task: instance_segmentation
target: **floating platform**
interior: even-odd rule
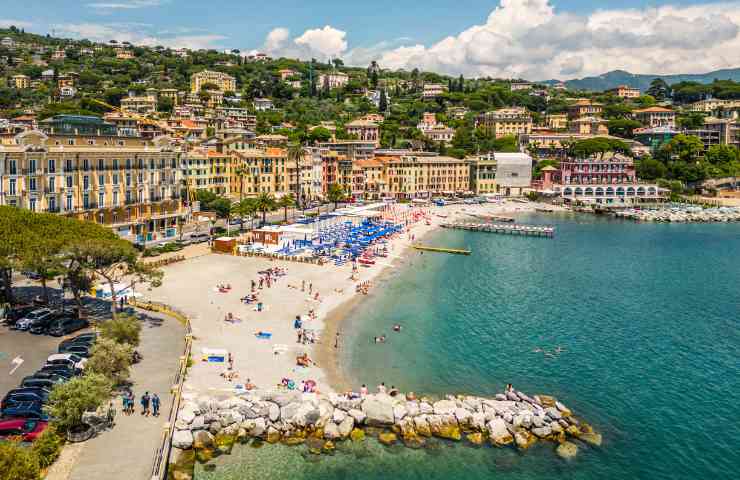
[[[444,223],[440,225],[445,228],[474,231],[493,233],[553,238],[555,231],[554,227],[548,226],[513,224],[476,223],[467,223],[459,222],[457,223]]]
[[[516,221],[513,217],[499,216],[495,215],[477,214],[468,214],[474,217],[488,222],[510,222],[512,223]]]
[[[411,246],[416,250],[431,251],[429,252],[445,253],[465,255],[469,255],[472,253],[471,250],[461,249],[455,249],[440,247],[434,247],[426,246],[418,244],[415,244]]]

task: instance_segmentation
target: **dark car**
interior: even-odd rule
[[[50,390],[56,385],[60,382],[47,378],[39,378],[34,376],[30,376],[23,379],[20,385],[23,388],[42,388]],[[67,380],[63,379],[62,382]]]
[[[36,373],[41,373],[43,372],[55,374],[69,379],[79,374],[79,372],[74,368],[69,367],[65,365],[45,365]]]
[[[47,421],[49,417],[43,410],[43,406],[41,402],[35,402],[30,401],[24,402],[14,403],[0,410],[0,414],[3,417],[34,419]]]
[[[79,345],[92,346],[96,342],[97,338],[97,333],[93,332],[87,332],[65,340],[60,343],[58,350],[61,354],[63,349],[70,345]]]
[[[35,320],[29,329],[29,332],[33,334],[44,334],[48,333],[50,328],[54,325],[58,318],[57,314],[52,314],[52,315]]]
[[[37,307],[33,305],[20,305],[14,307],[6,312],[3,322],[7,325],[13,326],[19,320],[27,315],[33,311],[37,309]]]
[[[87,320],[74,317],[65,316],[54,321],[50,326],[48,330],[49,334],[53,336],[63,336],[88,327],[89,323]]]
[[[49,390],[38,388],[17,388],[19,389],[14,389],[8,392],[0,403],[0,408],[4,408],[13,403],[32,402],[38,401],[43,404],[47,401],[49,394]]]
[[[83,358],[89,358],[91,354],[92,347],[84,344],[71,344],[59,349],[59,353],[71,353]]]
[[[37,379],[50,380],[55,383],[65,382],[69,380],[70,376],[61,375],[57,373],[46,371],[38,371],[31,376],[24,377],[24,380],[31,379]]]

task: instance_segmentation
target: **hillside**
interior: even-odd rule
[[[726,80],[740,81],[740,68],[715,70],[714,71],[702,74],[684,74],[666,75],[644,74],[633,74],[629,72],[621,70],[615,70],[599,76],[586,77],[579,79],[569,80],[564,83],[569,89],[578,90],[601,91],[621,85],[627,85],[645,91],[649,86],[651,81],[656,78],[664,79],[669,85],[675,83],[691,81],[706,84],[712,83],[715,79]]]

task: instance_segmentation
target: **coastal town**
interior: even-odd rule
[[[567,82],[466,76],[388,69],[376,61],[354,68],[337,58],[307,61],[253,52],[138,45],[113,39],[103,42],[36,35],[10,25],[0,30],[0,354],[2,363],[0,430],[3,480],[153,479],[193,479],[197,468],[241,445],[277,444],[304,449],[310,458],[334,455],[343,443],[377,442],[389,448],[422,449],[439,441],[525,452],[537,444],[565,464],[602,447],[602,434],[566,399],[547,391],[526,393],[502,378],[499,391],[428,393],[352,377],[341,357],[349,350],[346,319],[394,273],[432,255],[476,256],[474,249],[430,242],[439,232],[512,237],[510,241],[555,242],[558,218],[601,218],[639,228],[631,223],[740,223],[740,83],[729,79],[669,84],[658,76],[643,88],[621,83],[602,89],[577,88]],[[367,341],[381,349],[408,331],[398,322]]]

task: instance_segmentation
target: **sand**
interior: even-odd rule
[[[161,287],[146,292],[146,298],[172,305],[190,317],[193,331],[193,363],[186,380],[185,391],[215,395],[232,393],[236,385],[245,383],[248,378],[261,390],[275,389],[282,378],[290,378],[298,384],[301,380],[315,380],[320,391],[346,391],[351,385],[338,364],[338,352],[342,347],[341,322],[366,295],[355,292],[356,282],[351,279],[352,269],[350,263],[340,267],[330,264],[322,266],[282,261],[272,261],[257,257],[238,257],[222,254],[206,254],[164,268],[165,276]],[[460,205],[429,208],[431,226],[422,221],[410,226],[408,233],[398,235],[389,243],[389,257],[376,259],[376,264],[368,267],[360,266],[358,282],[376,281],[383,272],[401,266],[404,253],[410,246],[413,238],[417,241],[444,222],[460,218],[472,219],[467,213],[502,214],[533,211],[537,203],[507,203],[502,204]],[[287,276],[279,277],[269,290],[266,286],[258,292],[266,308],[263,312],[256,312],[253,305],[244,305],[239,299],[249,293],[251,280],[259,280],[258,272],[276,266],[287,268]],[[227,370],[225,364],[202,361],[202,348],[225,349],[233,353],[234,369],[240,376],[230,382],[219,374]],[[313,308],[318,318],[304,326],[319,333],[319,342],[303,346],[297,343],[297,331],[292,327],[296,315],[306,316]],[[317,365],[306,368],[296,366],[296,355],[306,353]],[[301,292],[302,281],[319,293],[321,301],[316,303],[307,291]],[[254,333],[258,331],[270,332],[273,336],[269,340],[257,339]],[[230,293],[220,293],[216,287],[220,284],[231,284]],[[230,312],[241,321],[233,323],[225,322],[224,317]]]

